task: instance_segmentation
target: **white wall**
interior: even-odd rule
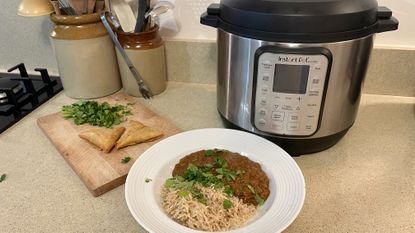
[[[415,49],[415,0],[378,0],[380,6],[386,6],[392,10],[395,17],[400,21],[399,30],[397,31],[382,33],[376,36],[376,46],[381,47],[413,48]],[[181,31],[173,35],[169,35],[169,38],[176,40],[216,40],[216,29],[202,25],[199,22],[200,15],[204,12],[209,4],[215,2],[219,2],[219,0],[170,0],[175,3],[176,7],[174,12],[178,20],[181,24]]]

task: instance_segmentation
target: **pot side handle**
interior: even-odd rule
[[[396,18],[392,16],[392,12],[389,8],[380,6],[382,7],[378,7],[377,17],[378,19],[378,24],[376,29],[376,33],[379,33],[389,31],[397,30],[398,28],[399,22]]]
[[[220,14],[220,4],[214,3],[215,4],[210,4],[207,9],[207,12],[205,12],[201,15],[200,19],[200,23],[205,25],[217,28],[218,26],[219,20],[218,22],[218,17]]]

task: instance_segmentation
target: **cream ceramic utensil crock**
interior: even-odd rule
[[[69,97],[80,99],[97,98],[109,95],[121,89],[121,81],[114,47],[110,38],[100,20],[99,13],[76,16],[70,16],[51,14],[51,18],[55,25],[50,35],[59,70],[65,93]]]

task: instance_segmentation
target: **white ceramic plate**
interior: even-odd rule
[[[171,178],[171,173],[175,165],[182,157],[199,150],[217,148],[237,152],[261,164],[262,168],[270,180],[270,194],[264,205],[260,207],[256,216],[246,226],[227,232],[238,233],[266,233],[281,232],[291,224],[299,213],[303,205],[305,197],[305,185],[304,178],[297,164],[286,152],[276,145],[258,136],[241,131],[226,129],[199,129],[178,134],[165,139],[154,145],[142,154],[132,167],[127,177],[125,188],[125,195],[127,204],[134,218],[149,232],[162,233],[186,233],[205,232],[191,229],[177,223],[168,217],[162,209],[160,194],[161,188],[167,178]],[[144,182],[147,178],[152,180],[149,182]]]

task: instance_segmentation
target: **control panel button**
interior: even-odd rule
[[[297,111],[300,111],[301,109],[299,105],[297,105],[297,107],[296,105],[294,109]]]
[[[260,99],[260,104],[264,106],[267,104],[267,99],[263,97]]]
[[[313,90],[311,90],[308,92],[309,96],[319,96],[319,92],[320,94],[319,90],[311,89]]]
[[[266,73],[262,76],[262,80],[266,82],[268,82],[270,79],[270,75],[267,73]]]
[[[298,113],[290,113],[288,116],[288,121],[299,121],[299,117]]]
[[[291,111],[293,109],[292,106],[288,105],[282,105],[282,109],[285,110],[290,110]]]
[[[261,91],[264,93],[268,93],[269,92],[269,88],[268,85],[264,85],[261,87]]]
[[[313,67],[315,70],[321,70],[321,64],[322,63],[318,62],[314,64]]]
[[[265,127],[264,126],[266,125],[266,121],[264,119],[260,119],[258,122],[259,126]]]
[[[264,60],[261,64],[264,69],[271,69],[273,65],[272,64],[270,61],[266,60],[265,62]]]
[[[305,127],[306,130],[311,130],[313,128],[311,124],[306,124]]]
[[[315,115],[311,114],[307,114],[306,117],[308,119],[314,119],[315,117]]]
[[[287,130],[290,131],[294,131],[299,129],[299,123],[294,123],[290,122],[292,123],[287,123]]]
[[[283,128],[283,122],[281,121],[273,121],[271,124],[271,128],[274,130],[282,130]]]
[[[263,117],[267,115],[267,110],[262,108],[262,109],[259,110],[259,115]]]
[[[320,81],[321,80],[317,77],[314,77],[312,80],[312,84],[318,85]]]
[[[285,112],[279,111],[276,111],[272,112],[272,120],[277,121],[283,121],[285,116]]]

